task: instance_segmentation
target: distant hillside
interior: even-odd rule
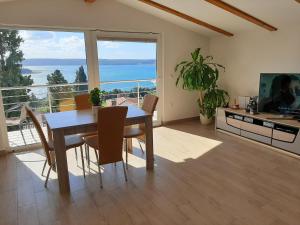
[[[37,58],[35,59],[27,59],[22,62],[23,66],[42,66],[61,65],[82,65],[86,64],[86,60],[84,59],[53,59]],[[101,64],[104,65],[129,65],[148,64],[155,64],[157,60],[147,59],[141,59],[143,60],[137,59],[101,59]]]

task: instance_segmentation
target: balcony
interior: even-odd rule
[[[24,104],[28,104],[34,111],[43,126],[44,132],[47,132],[44,121],[43,116],[46,113],[50,113],[62,111],[66,111],[75,109],[74,96],[88,92],[88,83],[74,83],[72,84],[46,85],[42,85],[19,87],[0,88],[0,104],[3,104],[4,111],[2,113],[5,117],[9,145],[12,150],[28,148],[32,147],[40,142],[38,135],[31,122],[27,119],[22,118],[21,108]],[[149,93],[156,94],[156,80],[125,80],[123,81],[112,81],[99,83],[100,89],[108,90],[104,97],[106,106],[121,105],[132,105],[141,106],[143,102],[143,96]],[[122,84],[122,89],[112,89],[117,84]],[[157,120],[157,112],[155,112],[153,120]],[[136,84],[134,88],[129,89],[133,83]]]

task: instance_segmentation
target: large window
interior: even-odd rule
[[[88,91],[87,80],[87,72],[84,33],[80,32],[45,31],[29,30],[16,30],[0,29],[0,85],[4,110],[10,145],[12,147],[34,143],[36,138],[32,133],[31,124],[26,123],[21,112],[22,106],[27,104],[41,115],[46,112],[53,112],[74,109],[74,103],[73,98],[76,94]]]
[[[100,83],[101,89],[107,91],[107,105],[130,105],[132,104],[141,106],[144,96],[149,93],[156,94],[156,79],[157,75],[156,56],[156,42],[136,41],[100,40],[98,42],[98,52],[100,76]]]
[[[122,33],[122,38],[111,37],[111,32],[105,32],[109,37],[98,36],[99,31],[70,32],[55,30],[50,31],[34,30],[18,30],[0,29],[0,119],[4,117],[7,128],[10,147],[16,147],[40,142],[32,123],[28,122],[22,113],[22,105],[27,104],[31,107],[42,122],[44,113],[70,110],[74,109],[74,96],[86,92],[95,87],[99,87],[105,91],[106,106],[119,105],[131,105],[142,106],[145,94],[157,94],[157,71],[161,69],[161,64],[157,62],[157,48],[156,35],[129,33],[133,37],[128,37],[128,33]],[[158,121],[159,113],[154,113],[154,120]],[[4,129],[0,127],[1,134],[6,133]]]

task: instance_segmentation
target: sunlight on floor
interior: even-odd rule
[[[19,160],[19,166],[25,169],[25,168],[31,171],[35,176],[41,180],[45,181],[45,176],[49,167],[48,168],[48,163],[44,172],[44,176],[41,175],[42,170],[45,159],[46,159],[41,150],[25,152],[15,154],[17,159]],[[69,174],[74,177],[79,177],[83,176],[82,163],[79,148],[78,151],[78,162],[75,158],[75,152],[73,148],[67,151],[68,166]],[[137,150],[138,143],[134,139],[133,143],[135,154],[129,154],[128,156],[129,166],[135,168],[145,168],[147,162],[142,158],[146,156],[144,156],[138,148]],[[86,176],[96,174],[98,174],[98,167],[96,162],[96,158],[92,149],[90,151],[90,168],[88,168],[86,157],[84,153],[84,160],[85,166]],[[57,175],[53,170],[50,174],[50,179],[57,179]],[[109,168],[109,164],[101,167],[102,174],[106,169],[106,167]],[[125,151],[124,153],[124,160],[125,158]],[[121,165],[118,164],[121,169]]]
[[[14,148],[15,147],[19,147],[34,144],[39,143],[40,141],[38,134],[36,130],[37,129],[32,128],[31,130],[29,129],[23,129],[23,131],[24,139],[21,132],[19,131],[9,131],[8,134],[9,143],[10,147]],[[47,133],[46,127],[42,127],[42,128],[44,131],[44,133]]]
[[[188,133],[165,127],[157,128],[154,136],[155,152],[154,150],[155,155],[171,161],[177,163],[184,162],[188,159],[196,159],[201,156],[218,146],[223,143],[222,142],[212,139]],[[168,142],[171,138],[172,143]]]
[[[44,172],[44,176],[41,175],[42,170],[44,162],[46,158],[43,156],[42,151],[29,151],[31,152],[17,153],[15,157],[19,160],[19,164],[21,164],[32,171],[33,174],[37,177],[42,180],[45,180],[45,176],[49,167],[47,163],[46,168]],[[75,158],[73,161],[74,155],[75,155],[74,150],[69,150],[67,154],[68,154],[68,167],[70,175],[75,176],[83,176],[83,174],[81,164],[81,158],[79,158],[78,163],[78,167]],[[53,170],[50,174],[50,179],[57,179],[57,175]]]
[[[196,135],[165,127],[155,128],[154,137],[154,153],[155,157],[160,157],[166,160],[177,163],[185,162],[190,159],[196,159],[220,145],[222,142],[202,136]],[[42,151],[33,151],[35,152],[17,153],[16,156],[20,163],[31,171],[41,180],[45,180],[45,177],[41,176],[42,169],[45,158]],[[128,154],[128,161],[129,167],[138,168],[146,168],[146,154],[142,153],[136,140],[133,140],[134,154]],[[78,151],[78,163],[75,159],[75,152],[73,149],[67,151],[68,167],[70,176],[78,177],[83,176],[82,165],[79,148]],[[92,150],[90,152],[91,164],[89,170],[84,153],[84,160],[86,171],[86,175],[98,174],[98,168],[95,156]],[[57,179],[57,174],[53,171],[50,175],[50,179]],[[102,172],[105,171],[106,166],[102,167]],[[45,175],[48,168],[48,164],[45,171]],[[124,161],[125,159],[125,152],[124,154]]]

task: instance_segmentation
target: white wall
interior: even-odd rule
[[[300,26],[287,29],[280,29],[275,32],[270,32],[262,30],[258,32],[249,32],[238,34],[231,38],[222,37],[212,38],[209,44],[210,48],[209,50],[211,55],[215,56],[215,60],[222,64],[226,67],[226,72],[221,76],[220,85],[230,92],[231,98],[241,95],[258,95],[260,73],[267,72],[295,72],[300,73]]]
[[[163,60],[164,64],[163,71],[163,82],[164,98],[159,100],[164,106],[162,117],[164,121],[174,120],[191,117],[198,115],[198,110],[196,102],[197,95],[180,89],[175,87],[175,83],[174,68],[177,63],[189,56],[189,53],[197,47],[202,47],[207,54],[208,50],[208,39],[197,34],[155,17],[144,13],[119,3],[112,0],[98,0],[93,4],[87,4],[82,0],[53,0],[49,1],[33,0],[21,0],[23,1],[8,2],[0,4],[0,25],[20,26],[55,27],[90,29],[119,30],[122,31],[133,31],[156,32],[162,34],[163,40]]]

